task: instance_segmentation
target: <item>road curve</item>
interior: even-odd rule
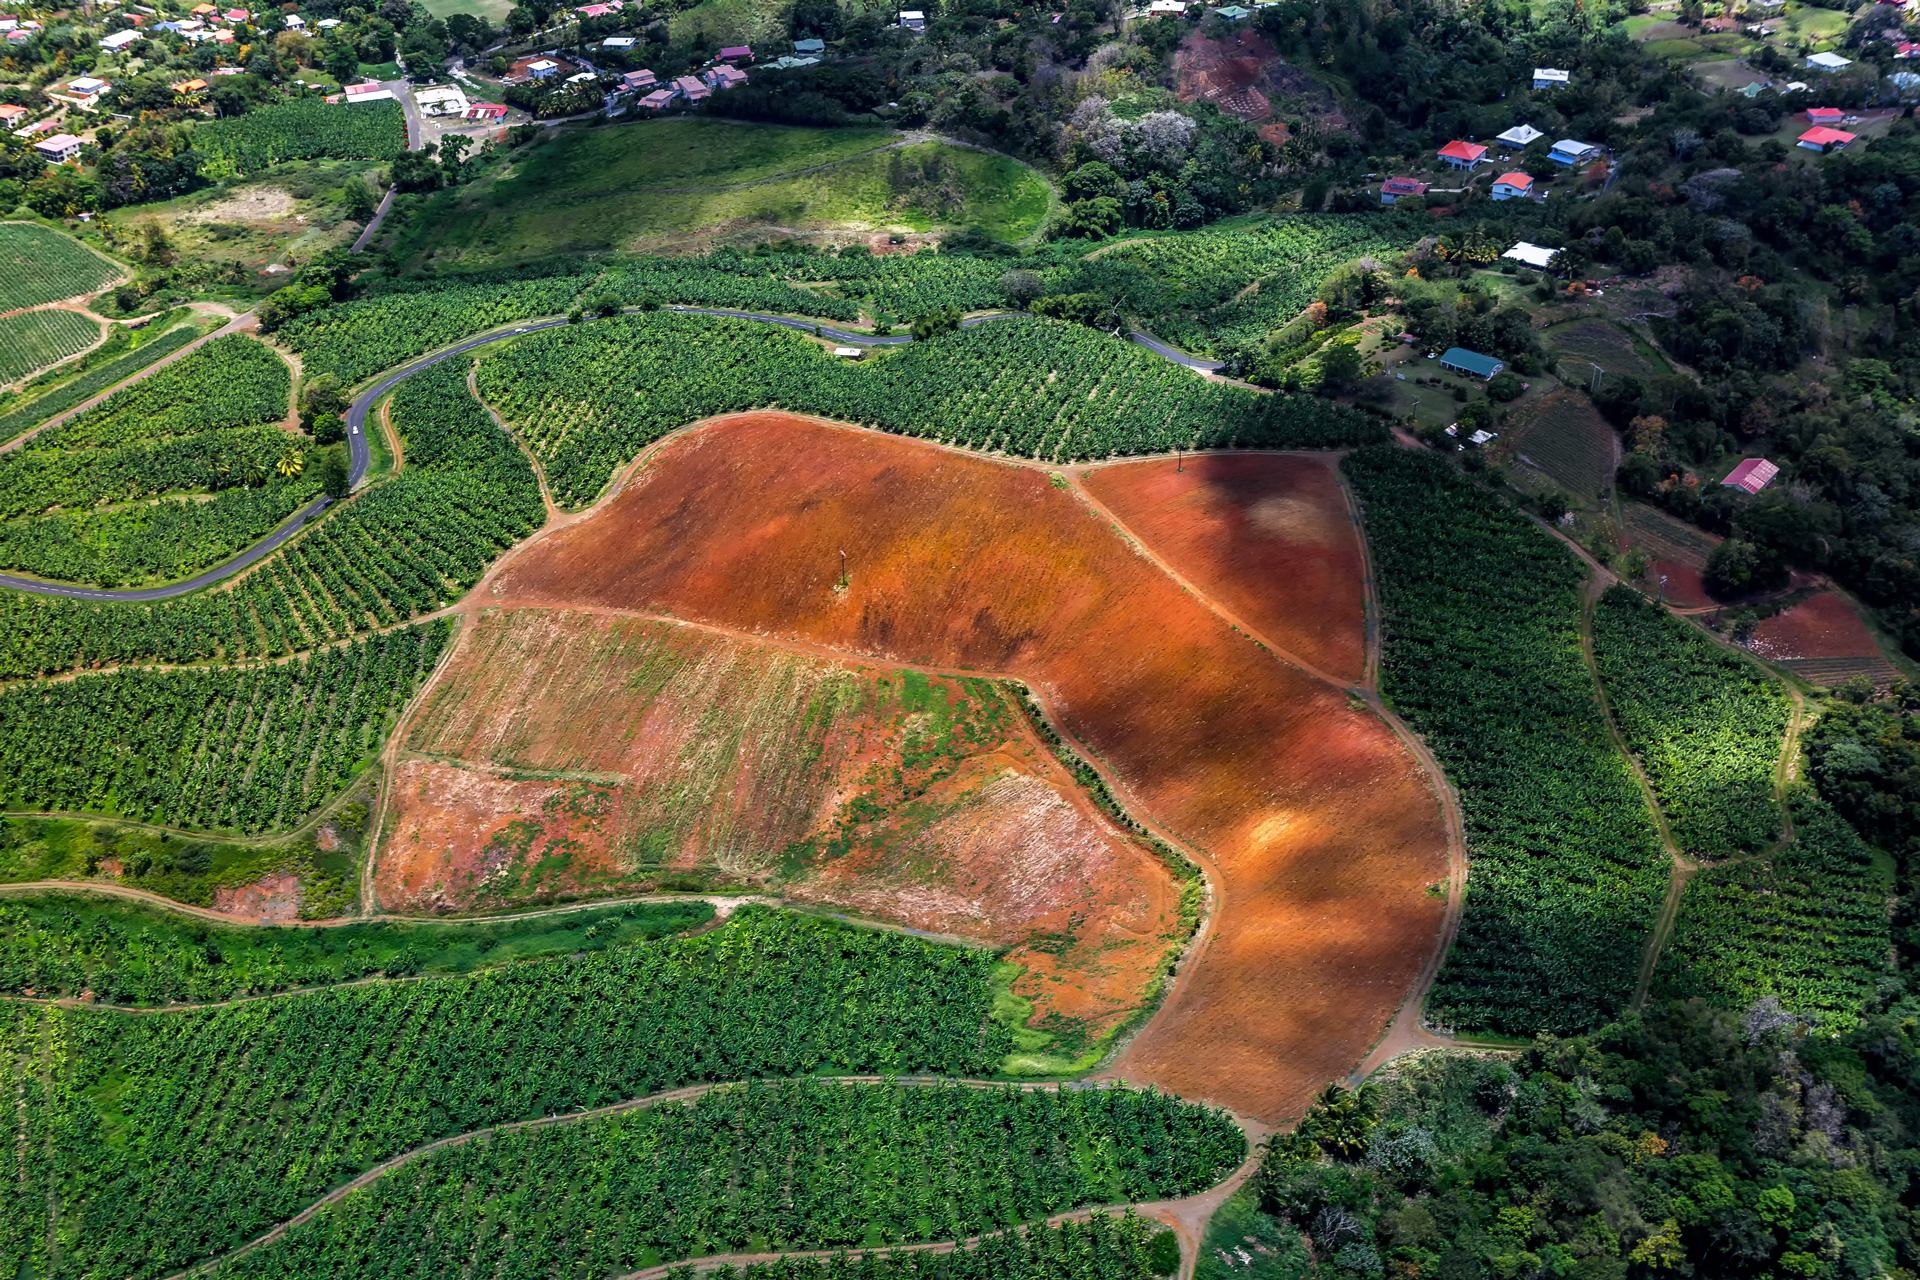
[[[108,589],[0,573],[0,589],[79,600],[118,602],[153,602],[181,596],[208,587],[244,571],[287,542],[334,504],[335,499],[322,496],[256,543],[222,563],[183,581],[142,588]],[[484,332],[395,368],[358,394],[346,412],[347,440],[350,451],[349,489],[360,486],[372,459],[365,426],[370,408],[404,380],[447,359],[524,334],[569,325],[568,317],[555,317]],[[879,335],[858,332],[807,319],[741,310],[673,305],[663,309],[674,313],[746,320],[779,326],[849,345],[894,347],[915,341],[910,334]],[[1217,362],[1200,360],[1137,330],[1131,333],[1132,341],[1162,357],[1197,372],[1208,373],[1220,368]],[[1018,316],[1018,312],[995,312],[963,318],[963,328]]]

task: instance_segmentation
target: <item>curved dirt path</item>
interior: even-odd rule
[[[346,1197],[427,1156],[500,1134],[569,1125],[660,1106],[695,1101],[711,1092],[752,1083],[794,1083],[789,1079],[714,1082],[682,1087],[597,1108],[487,1126],[438,1139],[393,1156],[329,1192],[289,1218],[230,1251],[163,1278],[181,1280],[206,1275],[277,1240]],[[884,1085],[915,1088],[1014,1090],[1021,1092],[1061,1092],[1092,1087],[1077,1082],[1016,1082],[964,1077],[855,1075],[804,1078],[847,1085]],[[853,1250],[834,1249],[746,1255],[721,1255],[672,1263],[628,1273],[622,1280],[669,1276],[682,1265],[711,1270],[730,1261],[776,1261],[785,1257],[824,1257]],[[1223,1183],[1189,1200],[1208,1201],[1223,1188],[1236,1187],[1257,1169],[1260,1142],[1264,1129],[1227,1111],[1247,1139],[1250,1155]],[[949,1252],[982,1239],[1037,1225],[1026,1223],[965,1240],[894,1246],[874,1252],[929,1251]],[[1040,1220],[1048,1225],[1090,1216],[1096,1212],[1119,1212],[1136,1205],[1119,1204],[1081,1208]],[[1183,1205],[1187,1201],[1173,1200],[1137,1206],[1142,1210]]]

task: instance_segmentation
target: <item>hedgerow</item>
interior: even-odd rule
[[[1891,946],[1889,907],[1894,884],[1891,871],[1832,808],[1807,789],[1791,797],[1795,839],[1770,854],[1703,868],[1688,882],[1671,938],[1656,969],[1654,995],[1666,997],[1706,997],[1741,1009],[1768,995],[1829,1032],[1854,1024],[1888,971]]]
[[[60,1181],[59,1235],[74,1274],[159,1277],[237,1246],[375,1164],[452,1133],[641,1098],[686,1084],[823,1074],[924,1073],[963,1076],[991,1073],[1011,1048],[1011,1033],[991,1019],[994,954],[746,906],[721,930],[587,955],[527,961],[467,976],[340,987],[213,1008],[142,1016],[82,1008],[39,1008],[42,1025],[8,1034],[5,1046],[40,1040],[47,1048],[34,1066],[52,1094],[40,1104],[51,1145],[29,1155]],[[45,1199],[9,1200],[45,1232]]]
[[[1194,1194],[1221,1180],[1245,1157],[1245,1138],[1226,1115],[1156,1093],[1123,1088],[1053,1091],[800,1081],[716,1089],[689,1103],[670,1103],[574,1124],[516,1131],[434,1153],[393,1173],[266,1247],[221,1270],[226,1276],[269,1278],[361,1273],[364,1258],[452,1258],[448,1276],[615,1275],[664,1261],[728,1252],[826,1249],[968,1238],[1078,1208]]]
[[[260,107],[236,118],[212,120],[197,126],[191,136],[193,149],[200,157],[200,175],[214,181],[257,174],[282,162],[325,158],[391,160],[406,148],[406,127],[400,102],[328,103],[314,96]]]
[[[374,754],[401,707],[426,676],[450,631],[444,620],[409,629],[387,632],[285,664],[249,668],[131,669],[67,681],[19,684],[0,692],[0,807],[37,811],[88,811],[195,829],[258,832],[287,829],[339,791]]]
[[[480,361],[477,386],[541,455],[557,499],[575,506],[590,501],[642,446],[686,422],[728,411],[772,407],[812,413],[966,447],[1065,461],[1186,448],[1249,445],[1304,447],[1357,443],[1381,438],[1385,429],[1372,418],[1319,401],[1260,394],[1202,379],[1127,342],[1072,324],[1016,318],[944,335],[855,364],[833,360],[801,334],[747,321],[647,313],[530,334]]]
[[[1600,598],[1594,614],[1594,653],[1616,720],[1643,767],[1668,818],[1676,842],[1686,852],[1705,857],[1722,857],[1763,846],[1779,832],[1780,816],[1772,792],[1791,705],[1782,688],[1758,669],[1625,587],[1615,585]]]
[[[465,365],[451,360],[404,382],[392,398],[391,415],[405,442],[406,466],[399,474],[338,507],[237,584],[155,604],[105,604],[10,592],[0,594],[0,679],[141,659],[178,663],[289,655],[376,626],[400,623],[448,605],[471,585],[499,553],[538,527],[545,515],[536,477],[525,457],[465,388]]]
[[[1434,751],[1460,792],[1471,868],[1460,930],[1429,999],[1429,1016],[1436,1021],[1512,1033],[1569,1032],[1599,1024],[1628,1002],[1666,880],[1666,862],[1650,813],[1602,718],[1580,644],[1582,571],[1574,557],[1504,504],[1435,457],[1390,447],[1351,453],[1342,464],[1362,503],[1383,609],[1382,692]]]
[[[661,937],[709,922],[714,908],[702,900],[637,903],[519,919],[424,922],[380,920],[321,928],[216,924],[157,907],[75,893],[51,893],[0,898],[0,991],[71,997],[85,993],[106,1004],[161,1004],[205,1002],[385,975],[450,974],[547,955],[584,953]]]

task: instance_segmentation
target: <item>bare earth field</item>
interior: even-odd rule
[[[1779,614],[1760,621],[1748,646],[1765,658],[1782,663],[1797,674],[1819,685],[1836,686],[1859,674],[1881,685],[1891,681],[1900,672],[1886,657],[1875,636],[1851,601],[1838,591],[1821,591]]]
[[[375,875],[381,903],[410,911],[500,906],[532,899],[658,887],[662,876],[762,887],[907,926],[1005,947],[1023,970],[1014,992],[1094,1037],[1133,1014],[1179,931],[1179,884],[1156,854],[1100,814],[1030,729],[1008,692],[994,683],[837,661],[664,620],[575,610],[492,609],[476,616],[407,736],[411,754],[396,768],[394,821]]]
[[[549,531],[507,558],[476,594],[475,608],[560,608],[674,617],[763,638],[796,651],[1020,678],[1042,698],[1055,722],[1104,768],[1129,808],[1202,858],[1217,896],[1211,927],[1162,1010],[1119,1055],[1116,1072],[1274,1122],[1296,1115],[1323,1082],[1348,1071],[1382,1030],[1432,953],[1445,901],[1426,890],[1446,874],[1441,813],[1415,762],[1368,709],[1241,636],[1043,469],[999,463],[931,445],[769,412],[717,420],[662,444],[616,497],[586,518]]]
[[[1149,549],[1173,564],[1179,573],[1300,658],[1339,680],[1357,684],[1366,671],[1364,595],[1354,588],[1364,575],[1364,563],[1335,459],[1328,455],[1210,454],[1178,461],[1154,460],[1092,467],[1082,474],[1087,491]]]

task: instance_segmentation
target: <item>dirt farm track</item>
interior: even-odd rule
[[[1343,1077],[1379,1037],[1430,961],[1446,916],[1447,834],[1436,798],[1413,755],[1350,688],[1365,668],[1363,555],[1332,457],[1271,455],[1130,463],[1057,472],[781,413],[723,417],[676,434],[646,455],[616,494],[582,517],[561,519],[505,557],[459,608],[472,616],[533,608],[684,622],[794,653],[1023,681],[1070,744],[1098,766],[1127,810],[1203,865],[1212,895],[1210,917],[1161,1009],[1122,1048],[1109,1073],[1219,1104],[1271,1124],[1294,1117],[1327,1080]],[[438,681],[457,671],[477,629],[470,619]],[[1230,612],[1258,626],[1260,641],[1226,620]],[[458,693],[435,686],[420,705]]]

